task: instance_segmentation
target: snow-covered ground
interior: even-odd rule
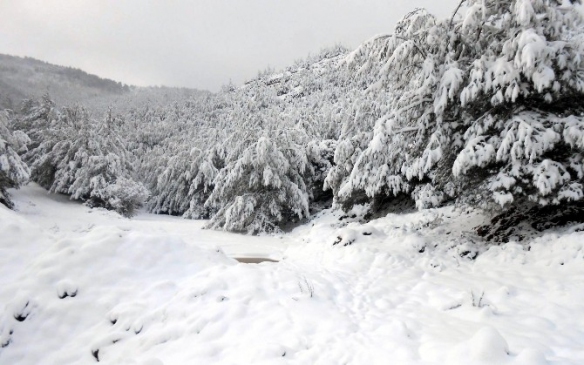
[[[60,196],[50,195],[34,184],[12,193],[17,211],[0,208],[0,364],[7,364],[137,364],[141,365],[198,364],[425,364],[584,364],[584,233],[575,226],[519,244],[485,245],[471,231],[483,219],[479,214],[458,212],[448,208],[385,217],[363,225],[357,222],[359,217],[340,219],[341,213],[324,212],[307,224],[283,236],[251,237],[201,229],[201,222],[143,214],[129,220],[111,212],[86,207]],[[277,259],[279,263],[241,264],[230,257],[259,256]]]

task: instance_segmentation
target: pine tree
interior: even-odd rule
[[[120,123],[110,111],[103,120],[92,119],[87,111],[79,106],[72,108],[63,108],[50,123],[48,127],[35,133],[38,137],[37,146],[25,154],[26,159],[30,162],[32,179],[53,193],[61,193],[70,195],[72,199],[84,201],[89,205],[115,210],[121,214],[131,216],[147,197],[148,191],[133,179],[133,158],[125,148],[124,142],[117,131]]]
[[[248,88],[247,90],[231,91],[242,95],[233,95],[239,102],[232,111],[231,119],[239,122],[237,126],[224,142],[225,165],[218,173],[214,181],[214,190],[204,206],[217,211],[207,226],[211,228],[253,233],[277,231],[281,223],[306,217],[309,213],[309,196],[303,175],[308,172],[309,164],[304,145],[307,141],[304,131],[294,127],[290,120],[282,113],[283,103],[272,93],[262,88]]]
[[[349,177],[338,190],[338,199],[351,202],[351,197],[361,191],[371,198],[379,194],[390,196],[410,194],[419,208],[433,207],[453,198],[474,203],[486,197],[504,206],[519,204],[527,199],[541,204],[558,203],[565,200],[580,200],[582,196],[582,146],[579,141],[582,118],[581,100],[584,89],[583,49],[581,19],[572,2],[547,0],[464,0],[452,18],[440,20],[420,9],[408,14],[397,26],[393,35],[374,39],[352,56],[364,71],[378,75],[377,80],[370,84],[370,93],[381,88],[389,93],[387,113],[376,122],[371,142],[359,156]]]
[[[293,147],[290,143],[286,143],[281,139],[275,140],[263,135],[256,141],[252,141],[243,150],[239,157],[227,163],[225,168],[220,171],[215,180],[215,188],[205,205],[219,210],[209,223],[208,227],[236,231],[246,231],[250,233],[269,232],[278,231],[280,223],[296,219],[300,219],[308,216],[309,196],[302,175],[307,167],[307,159],[303,149]]]
[[[11,188],[18,188],[27,183],[29,178],[29,168],[20,158],[18,151],[26,147],[27,137],[21,134],[20,137],[17,133],[13,133],[8,129],[9,123],[9,115],[7,111],[0,111],[0,203],[11,208],[13,205],[9,197],[6,189]]]

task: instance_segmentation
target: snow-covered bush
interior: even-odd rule
[[[18,153],[19,150],[26,148],[27,136],[21,132],[19,133],[12,133],[8,128],[9,117],[7,111],[0,111],[0,203],[12,208],[12,203],[10,200],[6,189],[11,188],[18,188],[28,181],[30,172],[28,167],[21,159]]]
[[[72,199],[86,201],[88,205],[104,207],[128,216],[133,214],[134,210],[142,205],[148,194],[144,186],[132,178],[134,159],[125,148],[124,142],[118,132],[120,122],[109,112],[103,120],[93,120],[85,109],[78,107],[62,109],[43,131],[36,132],[38,146],[25,154],[26,159],[30,162],[32,179],[52,192],[70,195]]]
[[[115,211],[127,217],[134,215],[136,209],[142,205],[148,196],[148,191],[143,185],[123,176],[119,176],[111,182],[108,182],[104,179],[103,174],[93,177],[90,183],[91,187],[87,204],[91,206],[104,207]]]
[[[376,93],[381,89],[388,91],[388,112],[376,121],[370,144],[357,158],[349,176],[338,187],[338,199],[350,202],[353,195],[363,191],[368,196],[410,194],[420,208],[432,207],[452,198],[476,202],[487,199],[507,207],[528,200],[545,205],[584,198],[581,132],[583,128],[584,70],[584,43],[580,14],[571,1],[538,0],[467,0],[452,18],[440,20],[420,9],[414,11],[399,22],[392,36],[375,38],[350,55],[346,60],[353,69],[376,74],[378,79],[370,84],[369,92]],[[342,140],[338,148],[346,148]]]

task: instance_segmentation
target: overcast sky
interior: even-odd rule
[[[322,48],[339,43],[351,48],[376,34],[391,32],[397,20],[415,7],[424,7],[440,17],[449,16],[460,0],[0,0],[0,53],[33,57],[57,64],[76,67],[97,75],[136,85],[161,85],[191,87],[216,91],[230,80],[238,84],[256,75],[258,71],[267,67],[281,68]]]

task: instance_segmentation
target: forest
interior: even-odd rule
[[[153,213],[174,215],[192,219],[208,219],[207,228],[254,234],[276,232],[306,219],[326,206],[347,211],[360,204],[372,217],[381,212],[432,208],[451,204],[485,210],[496,219],[480,233],[493,239],[505,239],[511,234],[509,226],[523,220],[540,229],[584,216],[584,38],[582,15],[573,7],[577,1],[529,0],[470,0],[450,18],[439,19],[420,8],[405,15],[390,34],[376,36],[352,51],[337,45],[280,70],[267,69],[243,85],[227,84],[217,93],[160,89],[135,90],[112,81],[86,77],[80,70],[67,70],[68,78],[88,79],[90,85],[111,90],[76,101],[55,101],[50,93],[16,103],[12,97],[0,115],[0,202],[11,207],[8,190],[34,181],[52,193],[65,194],[92,207],[104,207],[129,217],[142,207]]]
[[[445,18],[415,8],[393,26],[350,50],[338,44],[279,68],[268,67],[239,84],[228,82],[218,91],[156,86],[125,85],[75,68],[54,65],[26,57],[0,55],[0,364],[584,365],[584,7],[580,0],[462,0]],[[284,2],[0,1],[2,12],[16,35],[27,35],[34,15],[50,16],[49,6],[65,6],[59,19],[65,35],[87,43],[82,49],[96,51],[85,32],[94,25],[111,22],[95,36],[101,45],[112,32],[123,44],[124,50],[142,59],[145,51],[159,51],[165,66],[188,82],[174,62],[187,62],[185,45],[196,45],[193,19],[205,4],[218,18],[199,36],[209,39],[220,28],[237,29],[228,20],[253,14],[259,30],[271,29],[277,12],[289,15]],[[310,19],[342,22],[347,28],[355,29],[363,24],[348,24],[340,14],[354,7],[373,7],[373,2],[335,1],[292,5]],[[160,24],[168,24],[168,34],[187,33],[194,43],[166,42],[169,48],[155,49],[165,39]],[[123,56],[118,47],[99,49],[100,60]],[[171,59],[173,45],[180,44],[185,59]],[[145,67],[125,61],[118,72]],[[219,58],[226,44],[210,41]],[[243,64],[247,56],[239,53],[228,61]],[[316,14],[334,3],[332,14]],[[92,14],[90,25],[74,28]],[[38,41],[29,48],[42,55]],[[68,52],[64,62],[77,62]],[[407,2],[390,2],[397,9]]]

